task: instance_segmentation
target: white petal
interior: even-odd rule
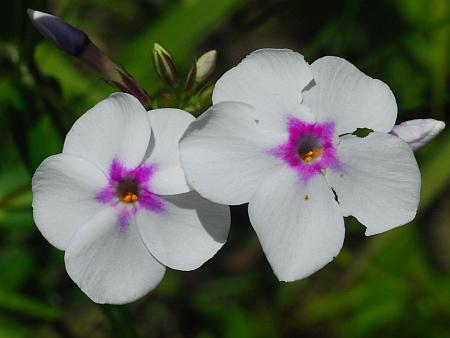
[[[129,167],[135,167],[140,164],[144,157],[149,141],[151,132],[149,123],[147,118],[146,111],[137,99],[128,94],[122,93],[116,93],[96,105],[77,120],[67,135],[65,142],[63,151],[64,153],[75,154],[85,158],[97,165],[106,173],[107,173],[113,159],[116,157],[125,165]]]
[[[104,207],[95,201],[95,194],[107,184],[107,178],[96,166],[78,156],[65,154],[59,154],[47,158],[37,169],[32,181],[33,199],[33,214],[36,225],[47,240],[56,247],[62,250],[66,248],[70,240],[77,230]]]
[[[87,296],[97,303],[122,304],[131,302],[143,296],[158,285],[164,274],[165,268],[151,256],[144,244],[135,223],[130,223],[128,228],[120,230],[117,224],[117,211],[113,208],[107,208],[93,218],[78,231],[70,243],[65,255],[65,260],[67,272],[74,281]]]
[[[371,78],[360,71],[353,65],[344,59],[332,56],[326,56],[315,61],[311,66],[313,72],[315,85],[311,85],[304,93],[304,102],[318,118],[321,121],[334,121],[336,125],[336,132],[340,135],[353,132],[358,128],[368,128],[377,131],[383,131],[387,132],[391,130],[395,122],[397,114],[397,107],[395,97],[387,85],[379,80]]]
[[[342,246],[345,232],[343,218],[339,206],[335,200],[333,193],[326,183],[325,178],[320,174],[313,177],[305,186],[299,179],[295,172],[286,166],[281,169],[260,186],[250,201],[249,208],[250,220],[258,236],[264,251],[278,279],[284,281],[291,281],[307,277],[331,261],[339,252]]]
[[[158,213],[141,210],[137,215],[136,221],[143,239],[150,252],[162,263],[171,268],[181,270],[192,270],[197,268],[212,257],[222,246],[225,242],[229,231],[230,221],[229,206],[219,205],[202,198],[197,192],[188,193],[164,197],[165,211]]]
[[[428,143],[440,133],[445,127],[445,123],[442,121],[431,119],[417,119],[415,120],[406,121],[396,126],[391,130],[391,134],[393,134],[399,137],[409,144],[413,151],[419,150],[422,147]]]
[[[225,73],[216,83],[213,94],[213,104],[226,101],[237,101],[249,104],[256,108],[260,113],[269,116],[275,116],[279,114],[294,114],[301,109],[302,96],[301,92],[312,79],[312,73],[309,66],[302,55],[287,49],[264,49],[253,52],[238,65]],[[304,116],[303,120],[309,120],[312,118]]]
[[[419,169],[413,154],[407,143],[396,137],[388,134],[373,132],[364,138],[348,135],[341,137],[338,149],[338,158],[341,162],[342,168],[340,172],[327,171],[327,179],[336,192],[341,206],[345,215],[353,215],[363,224],[367,227],[366,235],[376,234],[407,223],[414,218],[418,207],[421,181]]]
[[[146,162],[157,163],[158,169],[152,179],[152,192],[162,195],[169,195],[187,192],[191,190],[186,181],[183,169],[181,167],[178,145],[180,139],[190,124],[195,118],[190,114],[182,110],[169,108],[150,110],[148,114],[153,134],[152,135],[149,148],[151,152]]]
[[[240,204],[248,202],[261,180],[275,168],[280,165],[280,161],[268,153],[269,150],[282,143],[287,139],[287,132],[278,132],[273,130],[273,126],[249,105],[241,103],[225,102],[213,106],[198,119],[191,124],[180,143],[180,151],[181,159],[189,184],[203,196],[215,202],[223,204]]]

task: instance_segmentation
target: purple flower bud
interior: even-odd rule
[[[48,39],[52,41],[57,47],[73,56],[77,56],[81,55],[86,47],[90,42],[86,33],[75,27],[67,23],[55,16],[45,13],[28,9],[27,11],[30,18],[35,27]]]
[[[36,27],[44,36],[50,40],[59,48],[69,54],[77,58],[97,71],[111,84],[117,87],[122,91],[133,95],[140,100],[145,107],[149,108],[151,103],[149,95],[146,92],[130,74],[124,69],[116,64],[95,45],[89,38],[86,33],[55,16],[45,13],[28,9],[27,11],[31,20]]]
[[[394,126],[390,133],[399,137],[409,144],[413,151],[418,150],[429,142],[441,132],[445,127],[445,123],[441,121],[432,119],[417,119],[415,120],[406,121],[398,125]]]

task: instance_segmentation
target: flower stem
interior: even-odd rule
[[[134,325],[133,324],[133,320],[128,308],[126,305],[109,305],[103,304],[99,306],[104,314],[108,319],[110,323],[111,329],[115,337],[122,338],[139,338],[139,336]]]

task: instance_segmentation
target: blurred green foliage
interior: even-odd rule
[[[254,49],[265,47],[288,47],[302,52],[310,62],[323,55],[338,55],[346,58],[369,74],[389,84],[396,96],[399,108],[399,120],[428,117],[449,121],[450,5],[448,0],[321,1],[271,0],[138,0],[125,2],[120,0],[16,0],[0,4],[0,282],[0,338],[29,337],[169,337],[224,338],[247,337],[396,337],[450,337],[450,133],[446,131],[417,154],[423,177],[421,209],[415,223],[369,238],[363,235],[364,228],[352,218],[347,220],[347,236],[343,251],[335,261],[306,280],[290,283],[278,283],[265,259],[247,218],[246,206],[233,208],[233,225],[228,243],[216,257],[195,272],[169,272],[160,286],[148,296],[128,307],[100,307],[87,299],[64,272],[63,254],[50,246],[39,233],[32,220],[30,180],[35,169],[44,158],[61,150],[65,135],[76,117],[114,90],[75,60],[62,53],[40,37],[26,17],[26,7],[51,12],[83,28],[100,47],[132,73],[155,97],[164,86],[151,68],[151,48],[157,40],[169,48],[182,72],[188,70],[193,58],[210,49],[219,50],[219,67],[217,77]],[[125,329],[131,321],[137,332]]]

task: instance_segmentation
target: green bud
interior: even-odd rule
[[[153,63],[154,67],[160,78],[174,88],[177,87],[179,79],[174,61],[172,57],[168,51],[158,43],[155,43],[153,49],[152,55]]]
[[[193,88],[194,90],[195,85],[197,70],[197,61],[194,57],[194,60],[187,76],[185,86],[186,91],[190,92]]]
[[[214,89],[214,85],[209,85],[202,90],[199,95],[199,102],[201,106],[208,106],[212,104],[212,94]]]
[[[196,69],[197,69],[196,73],[195,84],[197,86],[205,82],[210,77],[214,70],[216,65],[217,58],[217,54],[216,50],[211,50],[201,56],[198,60],[196,64]]]
[[[184,107],[183,110],[188,112],[192,114],[194,116],[196,116],[197,112],[197,108],[193,105],[191,105]]]

